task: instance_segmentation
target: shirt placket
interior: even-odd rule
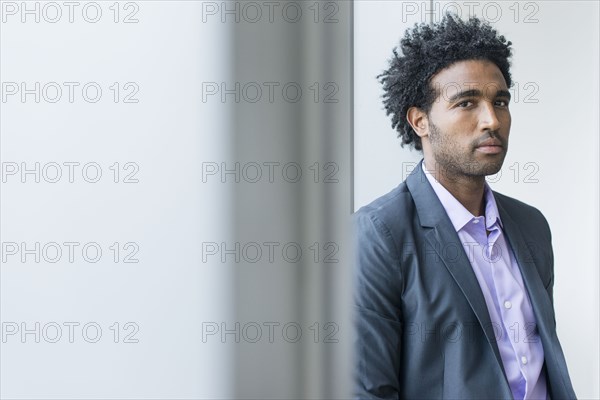
[[[511,272],[509,265],[510,259],[509,254],[501,254],[500,247],[496,245],[501,234],[500,228],[495,228],[488,238],[488,247],[485,251],[492,270],[492,275],[495,288],[497,302],[500,306],[500,317],[506,333],[513,348],[515,358],[518,360],[518,364],[522,375],[525,381],[525,399],[529,390],[529,384],[532,380],[530,364],[533,352],[530,345],[525,341],[526,337],[526,331],[525,310],[527,306],[524,290]]]

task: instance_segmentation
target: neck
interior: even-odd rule
[[[461,174],[457,174],[444,168],[438,164],[436,168],[430,170],[430,166],[436,165],[434,160],[429,160],[425,159],[425,168],[430,172],[441,185],[445,188],[470,212],[475,216],[479,216],[484,215],[485,208],[484,199],[484,194],[485,176],[470,176]]]

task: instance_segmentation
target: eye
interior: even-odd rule
[[[504,107],[508,107],[509,103],[507,100],[496,100],[495,105],[496,103],[496,106]]]
[[[457,107],[464,108],[466,108],[472,105],[473,105],[473,101],[469,100],[468,100],[461,102],[457,104]]]

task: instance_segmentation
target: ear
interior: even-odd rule
[[[422,138],[428,135],[429,130],[427,114],[424,111],[417,107],[412,107],[408,109],[406,116],[408,122],[411,126],[417,135]]]

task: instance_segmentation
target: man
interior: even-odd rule
[[[357,228],[355,290],[356,332],[355,397],[360,398],[483,399],[575,399],[562,348],[557,337],[552,293],[554,280],[551,234],[547,221],[538,209],[491,190],[484,178],[500,170],[507,152],[511,120],[509,108],[511,79],[509,69],[512,44],[485,23],[473,17],[466,22],[448,15],[436,26],[418,25],[401,40],[401,55],[395,50],[389,69],[379,76],[384,88],[384,104],[403,143],[422,151],[424,158],[403,183],[391,192],[357,211],[354,220]]]

